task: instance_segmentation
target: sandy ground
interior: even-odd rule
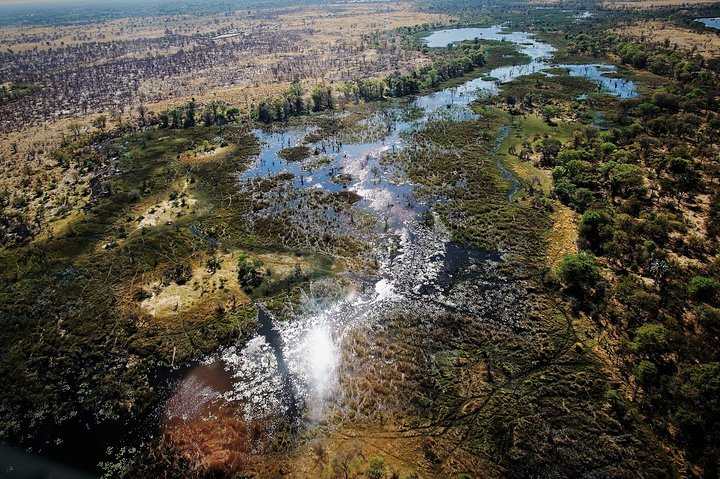
[[[553,225],[547,253],[547,263],[553,270],[565,256],[571,254],[577,253],[578,249],[577,244],[578,237],[577,216],[573,210],[566,206],[557,203],[555,204],[556,210],[552,213]]]
[[[143,288],[152,295],[140,302],[141,307],[152,316],[158,319],[176,315],[182,312],[186,312],[190,309],[213,300],[218,300],[224,304],[231,303],[241,304],[248,301],[247,297],[240,287],[237,277],[237,260],[234,254],[228,254],[217,258],[221,266],[213,273],[209,272],[205,266],[208,258],[204,256],[192,264],[193,273],[191,278],[184,284],[180,285],[171,282],[165,286],[161,280],[152,281]]]
[[[212,314],[206,314],[219,305],[226,309],[246,303],[250,300],[238,282],[238,252],[232,251],[227,253],[215,255],[220,267],[214,272],[208,271],[207,262],[210,257],[206,254],[199,255],[190,264],[192,271],[192,277],[182,285],[171,281],[164,281],[156,272],[146,279],[138,281],[130,289],[128,296],[132,296],[140,287],[150,295],[138,302],[139,306],[152,317],[159,320],[169,319],[196,309],[202,311],[202,318],[211,320]],[[265,253],[263,254],[247,254],[248,261],[260,261],[263,265],[258,269],[265,274],[269,269],[272,275],[266,276],[268,281],[278,281],[292,276],[298,265],[303,273],[312,270],[312,265],[305,260],[292,255]]]
[[[194,151],[181,154],[180,161],[187,164],[200,163],[208,161],[212,161],[221,158],[234,148],[231,146],[220,147],[214,144],[215,148],[209,151],[203,151],[202,148]]]
[[[169,199],[161,201],[151,206],[141,217],[137,223],[137,227],[151,227],[160,224],[165,224],[173,221],[179,217],[184,216],[190,212],[197,201],[197,199],[191,196],[179,197],[173,200]]]
[[[684,50],[690,51],[694,49],[701,55],[706,58],[717,57],[720,53],[720,35],[712,33],[697,33],[689,30],[676,27],[667,22],[657,21],[648,21],[613,30],[616,34],[629,35],[642,41],[659,44],[669,39],[671,45],[675,45]]]

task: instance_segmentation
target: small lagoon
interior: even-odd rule
[[[702,23],[707,27],[708,27],[720,30],[720,17],[715,17],[713,18],[699,18],[695,19],[695,21]]]

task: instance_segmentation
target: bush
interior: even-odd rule
[[[704,304],[700,304],[694,311],[698,321],[705,331],[714,334],[720,333],[720,309]]]
[[[163,284],[166,286],[170,284],[170,282],[174,282],[178,285],[183,285],[187,283],[192,277],[193,273],[191,265],[179,263],[173,266],[165,271],[163,277]]]
[[[720,290],[720,282],[712,278],[700,276],[696,276],[692,278],[688,290],[691,297],[697,301],[709,302],[715,300]]]
[[[685,434],[695,437],[715,431],[720,421],[720,363],[716,362],[689,366],[679,374],[673,385],[673,392],[679,405],[674,418]]]
[[[258,287],[262,282],[263,277],[259,270],[263,263],[259,261],[250,261],[244,252],[239,252],[238,255],[237,265],[238,269],[238,281],[243,289],[248,290]]]
[[[385,477],[386,473],[386,467],[384,458],[380,456],[374,456],[370,458],[368,467],[366,472],[369,479],[381,479]]]
[[[580,234],[588,243],[592,249],[597,250],[600,248],[601,244],[607,235],[607,227],[613,224],[613,219],[610,213],[604,210],[588,210],[581,216],[579,224],[579,230]]]
[[[592,292],[600,287],[603,282],[599,267],[594,256],[587,253],[581,252],[582,253],[566,255],[557,268],[557,274],[566,289],[569,293],[577,296],[581,296]]]
[[[635,374],[639,383],[646,388],[651,385],[655,382],[658,376],[658,372],[657,368],[655,364],[646,360],[644,360],[639,363],[635,369]]]
[[[657,324],[646,324],[636,329],[635,334],[635,338],[631,345],[631,349],[638,354],[646,354],[650,356],[656,356],[668,350],[667,332],[663,325]]]

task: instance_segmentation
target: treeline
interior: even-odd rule
[[[369,102],[418,94],[424,90],[436,87],[445,81],[465,75],[486,64],[485,45],[476,41],[463,43],[456,47],[445,50],[432,64],[405,74],[397,72],[383,79],[361,79],[345,82],[338,86],[324,84],[313,87],[308,93],[299,81],[293,82],[285,93],[270,99],[262,100],[252,110],[250,117],[265,124],[277,121],[285,121],[291,118],[345,107],[349,103]],[[220,102],[212,102],[204,107],[201,112],[197,102],[193,99],[184,105],[162,111],[156,116],[146,111],[141,105],[138,109],[139,121],[140,126],[157,125],[163,128],[188,128],[202,122],[206,125],[220,125],[238,120],[239,110]]]
[[[486,64],[485,45],[476,41],[463,43],[456,47],[446,50],[443,56],[434,60],[430,66],[426,66],[406,74],[396,72],[383,80],[377,79],[360,79],[344,83],[337,87],[326,85],[320,85],[313,88],[308,94],[299,82],[293,82],[285,94],[271,99],[261,101],[252,112],[253,118],[264,123],[286,120],[290,118],[316,112],[332,110],[339,106],[343,108],[350,103],[379,101],[389,97],[394,98],[417,94],[424,90],[436,87],[445,81],[465,75]]]
[[[221,102],[214,101],[207,105],[200,112],[194,97],[191,101],[179,107],[165,110],[160,112],[155,119],[153,115],[148,115],[143,106],[138,107],[139,122],[141,126],[157,124],[162,128],[189,128],[201,122],[206,126],[221,125],[238,120],[239,109],[235,107],[231,107]]]
[[[717,151],[720,140],[719,76],[716,62],[676,51],[671,45],[650,46],[627,43],[614,36],[594,37],[574,37],[575,46],[589,52],[593,48],[618,54],[625,63],[668,77],[668,85],[648,97],[622,101],[612,129],[603,132],[591,125],[576,133],[568,145],[550,137],[538,140],[534,146],[543,165],[551,167],[556,197],[580,214],[579,229],[582,253],[565,258],[557,272],[577,307],[586,311],[618,343],[609,349],[633,384],[632,396],[662,436],[681,445],[690,460],[704,469],[704,477],[719,476],[720,436],[720,260],[716,259],[720,238],[720,167]]]
[[[663,76],[670,76],[681,82],[697,81],[706,78],[709,72],[720,72],[720,57],[706,58],[696,54],[694,50],[688,52],[680,49],[667,38],[662,44],[650,44],[638,43],[633,38],[624,39],[612,34],[597,36],[586,33],[582,33],[568,38],[568,51],[572,54],[582,54],[596,57],[610,53],[618,55],[623,63]]]

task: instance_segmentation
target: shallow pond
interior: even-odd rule
[[[603,93],[608,93],[623,99],[632,98],[638,96],[636,88],[633,82],[629,80],[617,77],[617,69],[614,65],[602,64],[582,64],[578,65],[570,64],[561,64],[556,67],[568,70],[569,76],[587,78],[595,82],[598,86],[598,92]]]
[[[713,18],[698,18],[694,20],[701,23],[702,23],[706,26],[712,28],[720,30],[720,17],[715,17]]]
[[[609,64],[552,64],[550,61],[555,50],[551,45],[533,39],[531,34],[524,32],[505,33],[500,25],[486,28],[468,28],[444,30],[437,31],[424,39],[429,47],[440,48],[461,41],[479,39],[508,41],[519,45],[519,51],[531,57],[531,62],[522,65],[502,67],[493,70],[486,75],[498,80],[490,81],[479,79],[468,82],[451,93],[463,98],[468,98],[472,99],[479,94],[496,94],[499,90],[499,85],[510,81],[520,76],[544,71],[551,68],[562,68],[568,70],[569,76],[585,77],[598,84],[598,91],[608,93],[621,98],[631,98],[637,96],[636,88],[632,81],[616,77],[617,66]],[[442,93],[430,97],[441,95]]]

